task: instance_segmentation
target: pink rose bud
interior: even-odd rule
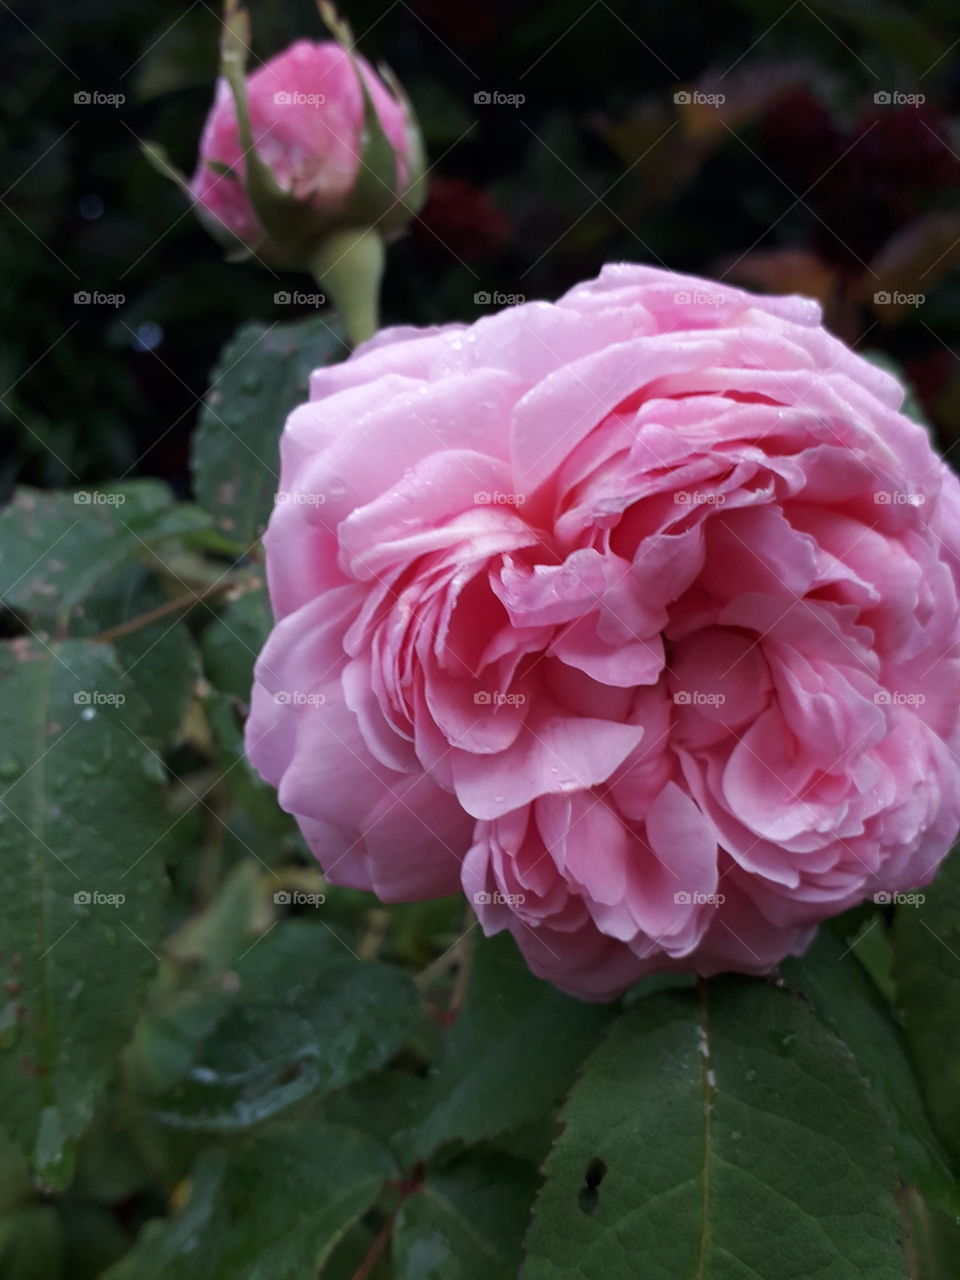
[[[310,402],[294,410],[284,429],[280,494],[264,541],[275,627],[258,662],[247,731],[247,755],[298,822],[331,882],[373,890],[388,902],[447,895],[461,885],[487,933],[511,930],[533,971],[585,999],[608,999],[652,971],[763,973],[808,944],[818,922],[866,899],[880,903],[930,882],[960,826],[960,485],[919,426],[902,413],[903,387],[823,329],[817,305],[626,263],[559,299],[494,309],[483,292],[475,325],[385,330],[346,361],[313,374]]]
[[[226,79],[221,78],[201,142],[199,162],[190,185],[196,199],[220,225],[255,253],[283,265],[313,244],[332,224],[351,219],[351,206],[364,158],[364,99],[358,69],[394,153],[394,173],[370,194],[370,213],[383,216],[396,207],[396,192],[406,187],[410,169],[410,131],[406,111],[361,57],[352,58],[338,43],[300,40],[259,68],[246,81],[250,125],[257,156],[267,167],[281,190],[293,197],[302,211],[302,221],[292,236],[272,218],[268,203],[263,220],[256,211],[263,198],[248,182],[245,149],[240,141],[235,100]],[[273,237],[267,228],[273,222]]]
[[[201,221],[234,259],[254,257],[271,266],[311,271],[326,287],[355,338],[370,336],[376,327],[376,301],[383,261],[383,243],[399,234],[424,199],[422,144],[413,112],[401,90],[384,69],[387,84],[353,49],[352,33],[328,4],[320,5],[325,21],[338,38],[323,42],[300,40],[247,76],[244,71],[250,36],[246,12],[228,0],[221,46],[221,74],[214,103],[203,131],[197,168],[187,187]],[[158,147],[147,152],[163,172],[176,177]]]

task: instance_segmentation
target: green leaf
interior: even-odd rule
[[[384,1227],[383,1215],[376,1209],[350,1227],[325,1263],[319,1275],[320,1280],[356,1280],[358,1271],[363,1280],[395,1280],[389,1249],[379,1236]]]
[[[493,1144],[496,1150],[522,1159],[536,1168],[541,1168],[560,1132],[559,1115],[551,1113],[543,1116],[497,1138]]]
[[[187,1204],[172,1220],[148,1222],[132,1251],[105,1275],[104,1280],[303,1280],[313,1277],[345,1230],[372,1204],[393,1166],[387,1154],[366,1136],[333,1125],[307,1125],[243,1143],[229,1154],[212,1147],[202,1153],[192,1174]]]
[[[512,1129],[542,1114],[564,1097],[584,1056],[593,1048],[614,1013],[613,1007],[579,1002],[532,975],[507,934],[477,944],[467,998],[449,1034],[426,1093],[423,1118],[411,1138],[414,1154],[423,1159],[443,1143],[457,1139],[471,1144]]]
[[[175,505],[171,491],[157,481],[138,481],[128,485],[59,493],[22,488],[0,513],[0,595],[7,607],[30,619],[36,625],[63,626],[101,584],[130,560],[139,559],[156,565],[188,536],[203,530],[210,519],[196,508]]]
[[[137,1143],[143,1137],[130,1123],[126,1097],[118,1091],[109,1091],[78,1147],[75,1177],[70,1189],[71,1195],[86,1203],[97,1201],[112,1205],[146,1191],[153,1180],[144,1159],[144,1152]]]
[[[907,905],[897,908],[894,929],[897,1000],[905,1025],[910,1047],[935,1127],[955,1159],[960,1159],[960,858],[955,851],[941,868],[935,882],[924,890],[925,901],[919,906]]]
[[[72,1198],[65,1199],[60,1208],[63,1235],[64,1273],[70,1280],[99,1280],[105,1270],[128,1252],[130,1245],[130,1237],[110,1210]]]
[[[245,591],[227,604],[205,630],[202,642],[204,666],[207,677],[214,688],[248,703],[253,680],[253,665],[262,648],[273,623],[269,602],[262,578],[258,576]]]
[[[194,441],[193,468],[195,490],[199,501],[214,517],[218,529],[231,538],[238,549],[245,552],[259,539],[271,511],[279,479],[279,437],[288,413],[307,398],[310,371],[339,359],[348,352],[336,328],[320,317],[283,324],[243,326],[225,348],[206,399]]]
[[[895,984],[893,974],[893,947],[890,929],[877,926],[884,922],[884,909],[871,902],[848,911],[830,920],[827,925],[844,944],[859,963],[891,1007],[895,1004]]]
[[[200,673],[199,656],[189,630],[180,619],[184,612],[166,616],[116,639],[113,646],[122,670],[138,690],[146,709],[145,734],[165,746],[176,744],[194,684]],[[163,589],[156,575],[144,566],[132,564],[123,568],[106,583],[99,587],[84,601],[82,618],[78,619],[72,630],[79,636],[92,636],[144,615],[169,601],[171,595]]]
[[[934,1134],[906,1048],[901,1027],[849,948],[829,929],[821,928],[814,942],[802,958],[787,960],[780,969],[787,983],[808,998],[818,1015],[854,1054],[861,1075],[870,1086],[876,1102],[892,1124],[891,1137],[907,1181],[948,1204],[953,1212],[960,1212],[960,1192]],[[883,929],[877,918],[872,932]]]
[[[400,1163],[407,1164],[410,1155],[407,1137],[415,1127],[422,1110],[423,1093],[427,1086],[421,1077],[404,1070],[389,1068],[367,1076],[334,1094],[325,1104],[325,1114],[333,1121],[365,1132],[393,1151]]]
[[[4,1130],[0,1128],[0,1214],[31,1196],[32,1188],[29,1170],[19,1146]]]
[[[320,1097],[380,1067],[400,1048],[420,1016],[420,1000],[413,981],[396,967],[360,961],[320,922],[292,919],[279,923],[263,940],[251,945],[235,966],[238,983],[236,1002],[201,1045],[186,1080],[153,1101],[153,1113],[159,1121],[175,1128],[230,1132],[254,1126],[310,1098]]]
[[[143,981],[151,969],[166,896],[162,859],[163,840],[169,824],[159,763],[142,741],[143,709],[120,673],[109,647],[75,640],[49,649],[17,640],[5,646],[0,657],[0,779],[0,936],[4,940],[0,971],[8,1001],[0,1017],[0,1087],[7,1127],[31,1155],[42,1178],[59,1187],[69,1178],[69,1151],[88,1123],[135,1017]]]
[[[896,1280],[905,1276],[894,1197],[898,1178],[884,1123],[847,1050],[798,998],[756,981],[732,980],[702,985],[701,992],[656,994],[622,1017],[586,1064],[562,1117],[566,1126],[546,1164],[546,1180],[528,1237],[522,1280],[613,1280],[636,1275],[640,1259],[644,1280],[800,1280]]]
[[[63,1245],[61,1225],[56,1211],[52,1206],[36,1204],[22,1207],[0,1216],[0,1274],[6,1280],[58,1280],[63,1273]]]
[[[539,1183],[535,1169],[523,1161],[497,1152],[478,1150],[464,1154],[441,1169],[429,1172],[420,1187],[402,1204],[393,1233],[394,1280],[515,1280],[522,1257],[522,1240],[529,1221],[530,1208]]]
[[[264,914],[259,868],[248,859],[232,870],[207,908],[189,917],[180,930],[164,943],[162,962],[146,1008],[125,1054],[127,1078],[135,1095],[157,1094],[177,1083],[189,1068],[202,1041],[211,1033],[237,994],[238,982],[233,967],[270,925]]]
[[[216,769],[218,773],[222,824],[217,834],[227,857],[256,858],[264,867],[275,868],[306,852],[305,845],[293,818],[279,807],[275,791],[255,773],[246,756],[244,748],[242,713],[233,697],[212,690],[203,702],[211,734]]]

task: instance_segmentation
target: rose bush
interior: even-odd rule
[[[815,303],[796,297],[764,297],[646,267],[613,265],[557,302],[512,307],[467,326],[386,330],[344,363],[315,373],[310,402],[292,413],[283,436],[281,490],[265,541],[275,628],[259,660],[247,732],[248,756],[298,822],[331,882],[371,889],[389,902],[452,893],[461,883],[488,933],[510,929],[534,971],[583,998],[606,999],[653,970],[762,972],[807,945],[817,922],[874,894],[919,886],[931,879],[960,822],[958,611],[960,489],[919,426],[900,414],[900,385],[825,332]]]

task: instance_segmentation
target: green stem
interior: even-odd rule
[[[379,326],[379,295],[385,257],[383,241],[375,229],[353,227],[337,231],[324,238],[311,255],[310,264],[313,274],[341,316],[349,341],[353,346],[373,336]]]

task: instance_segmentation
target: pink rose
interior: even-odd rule
[[[960,825],[958,608],[960,488],[919,427],[900,413],[901,386],[820,328],[818,306],[799,297],[766,297],[642,266],[615,265],[557,302],[510,307],[469,327],[386,330],[346,362],[314,374],[311,401],[291,414],[283,437],[281,494],[266,537],[270,589],[277,622],[258,664],[247,741],[250,758],[297,820],[330,879],[399,902],[464,889],[487,933],[510,929],[534,971],[582,998],[607,999],[654,970],[763,972],[807,945],[818,922],[863,900],[929,882]]]
[[[266,163],[280,187],[305,205],[314,213],[313,225],[319,227],[345,214],[356,186],[364,148],[364,97],[352,57],[337,43],[300,40],[253,72],[246,81],[252,135],[258,157]],[[236,106],[226,79],[221,78],[202,138],[198,166],[190,185],[197,202],[246,245],[269,257],[282,257],[290,246],[271,243],[252,204],[245,182],[247,165],[238,133]],[[386,136],[394,147],[396,163],[395,190],[401,190],[410,175],[411,124],[404,106],[386,88],[363,58],[354,55]],[[386,209],[392,199],[388,185],[380,194]],[[237,173],[236,180],[223,173],[223,165]],[[299,227],[290,238],[303,238]]]

